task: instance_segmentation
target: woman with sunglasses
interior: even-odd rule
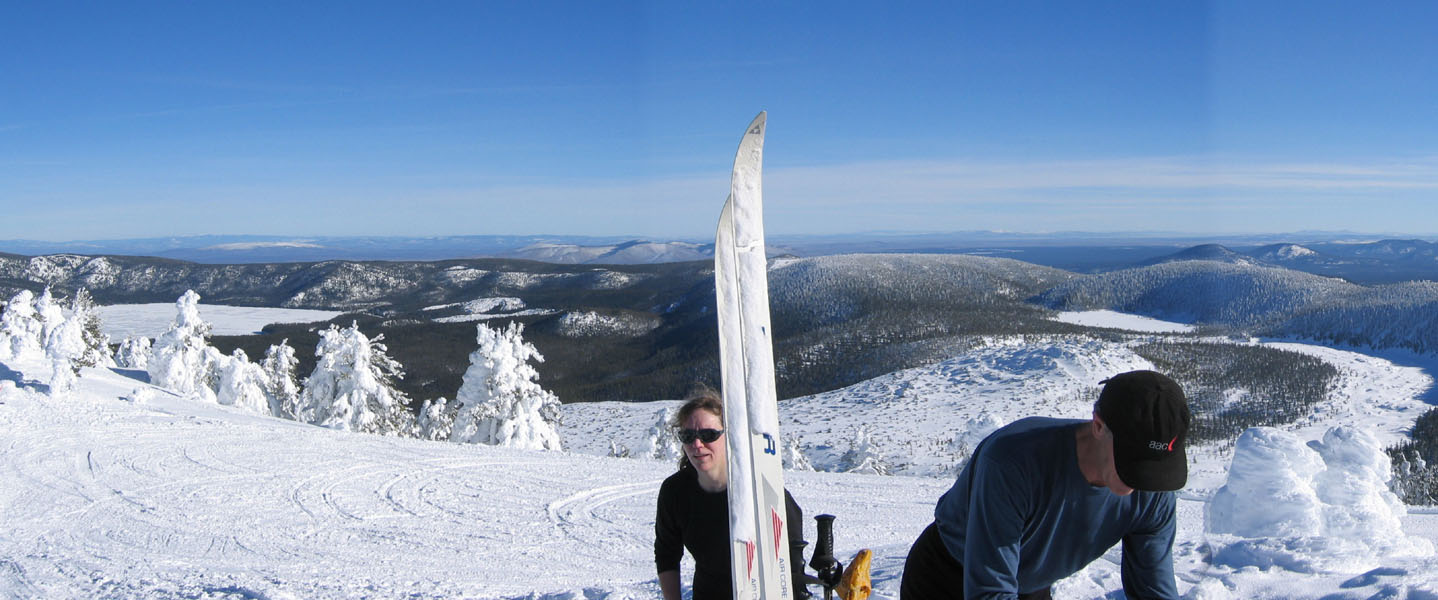
[[[692,600],[731,599],[732,591],[727,491],[727,452],[723,426],[723,402],[714,390],[702,389],[689,397],[679,410],[673,423],[683,450],[678,471],[664,481],[659,492],[656,519],[655,552],[659,583],[665,600],[680,600],[681,592],[679,565],[685,548],[695,560]],[[801,582],[803,574],[803,549],[802,512],[786,490],[785,495],[790,546],[790,561],[796,598],[807,598],[808,594]]]

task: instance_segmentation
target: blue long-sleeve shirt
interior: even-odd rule
[[[1077,464],[1076,429],[1089,421],[1036,418],[1021,419],[995,432],[980,444],[952,488],[941,497],[934,515],[943,544],[963,566],[965,598],[1010,598],[1046,588],[1086,566],[1122,540],[1122,578],[1125,594],[1129,599],[1177,598],[1172,563],[1172,545],[1175,534],[1175,498],[1173,493],[1136,491],[1125,497],[1088,483]]]

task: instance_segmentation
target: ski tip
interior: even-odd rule
[[[751,122],[747,131],[749,135],[762,135],[767,118],[767,111],[762,111],[762,109]]]

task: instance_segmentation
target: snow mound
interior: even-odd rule
[[[1431,541],[1405,536],[1401,520],[1407,511],[1387,485],[1391,477],[1390,460],[1372,435],[1353,427],[1339,426],[1329,429],[1322,439],[1304,443],[1294,434],[1267,427],[1250,428],[1237,439],[1227,483],[1216,492],[1207,509],[1207,530],[1219,543],[1215,544],[1214,563],[1233,568],[1276,568],[1303,573],[1356,572],[1373,568],[1379,559],[1392,556],[1432,556],[1433,548]]]
[[[986,411],[974,417],[968,419],[950,444],[950,449],[956,451],[960,456],[965,457],[971,455],[973,450],[986,438],[995,431],[1007,424],[1003,418]]]

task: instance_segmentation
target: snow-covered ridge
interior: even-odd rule
[[[656,315],[633,313],[616,314],[612,313],[604,314],[594,311],[565,312],[556,325],[556,329],[559,334],[567,337],[632,336],[642,335],[659,327],[661,319]]]
[[[323,248],[323,245],[311,242],[299,241],[281,241],[277,242],[240,242],[220,244],[204,247],[199,250],[244,251],[262,249],[289,248]]]
[[[554,314],[559,311],[551,309],[525,309],[517,311],[504,313],[479,313],[454,315],[434,318],[433,322],[444,323],[459,323],[488,321],[497,319],[530,316],[541,316]]]
[[[449,315],[431,318],[434,322],[449,323],[480,322],[503,318],[550,315],[559,312],[553,309],[535,308],[526,308],[526,303],[519,297],[490,297],[461,302],[426,307],[421,310],[426,312],[458,310],[460,314]]]
[[[1299,245],[1291,244],[1285,244],[1274,250],[1273,254],[1274,258],[1281,260],[1290,260],[1303,257],[1316,256],[1317,252],[1308,248]]]
[[[188,263],[161,259],[129,257],[95,257],[67,254],[30,257],[0,256],[0,278],[34,282],[38,286],[49,285],[65,291],[85,287],[103,303],[169,302],[191,288],[212,302],[234,305],[279,306],[292,308],[351,309],[415,302],[417,298],[430,305],[478,297],[512,295],[516,292],[567,290],[620,290],[654,277],[642,267],[571,267],[497,259],[433,262],[364,262],[342,261],[225,265]],[[10,296],[20,288],[0,286],[0,295]]]
[[[522,299],[514,297],[494,297],[492,298],[482,298],[465,302],[461,302],[425,307],[422,311],[433,311],[457,308],[463,312],[470,314],[490,313],[497,310],[506,312],[522,310],[526,305]]]
[[[665,242],[632,241],[619,244],[592,246],[552,243],[538,243],[513,251],[512,256],[553,263],[568,264],[647,264],[667,262],[681,262],[707,259],[713,257],[713,245],[682,242]]]

